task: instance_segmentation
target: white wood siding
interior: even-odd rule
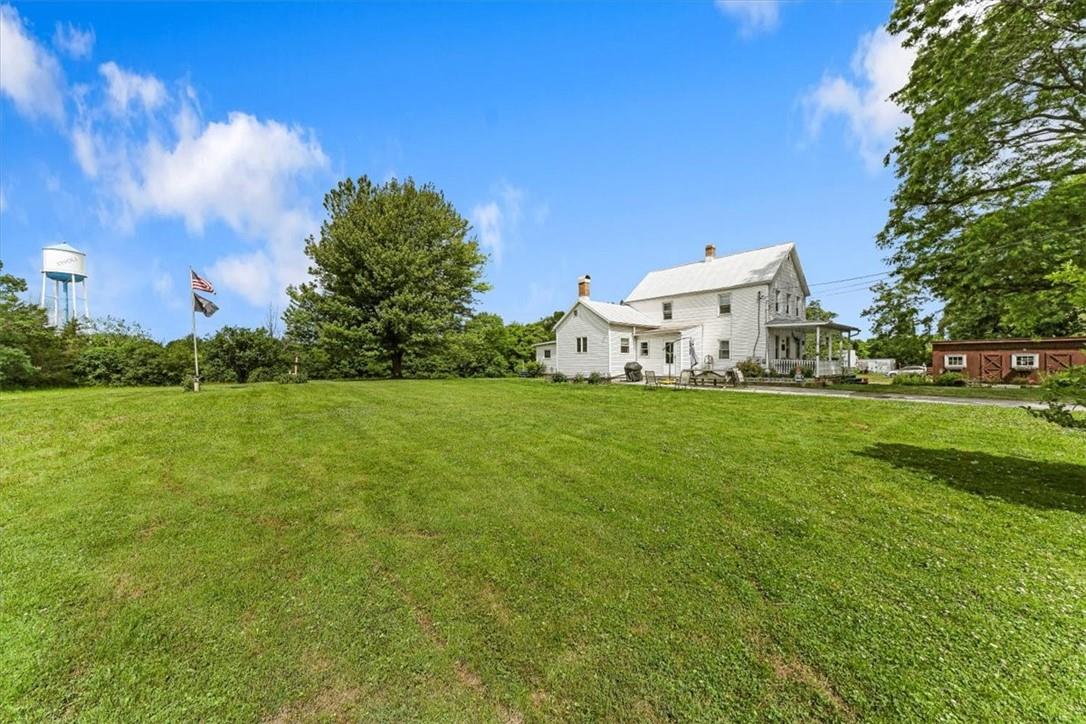
[[[589,374],[594,371],[604,375],[610,375],[610,330],[608,325],[603,319],[583,305],[578,304],[556,328],[556,357],[555,368],[566,375]],[[576,339],[579,337],[588,337],[588,353],[578,353]]]
[[[782,263],[770,288],[769,319],[784,319],[801,320],[806,318],[806,303],[793,261],[789,255]],[[802,358],[805,333],[788,330],[769,331],[769,359],[795,359]],[[780,296],[780,311],[775,310],[774,301],[779,290]],[[792,295],[793,301],[789,309],[786,295]],[[799,310],[795,308],[797,296],[799,300]]]
[[[637,361],[636,341],[632,329],[619,326],[612,326],[610,330],[610,376],[625,374],[624,366],[628,361]],[[621,340],[624,338],[629,340],[629,351],[624,354],[621,350]]]
[[[770,319],[786,318],[791,319],[805,319],[805,300],[797,272],[790,256],[781,263],[781,265],[770,288]],[[780,312],[774,309],[775,294],[780,291]],[[791,309],[786,308],[786,295],[791,295],[793,299]],[[795,308],[797,297],[799,301],[799,309],[798,314]]]
[[[668,299],[658,299],[630,302],[631,306],[663,323],[683,326],[683,336],[693,336],[699,363],[708,355],[712,355],[716,369],[732,368],[737,363],[752,357],[764,358],[766,349],[765,328],[768,285],[753,285],[724,290],[675,296]],[[663,348],[664,337],[655,335],[641,338],[650,341],[650,366],[641,357],[637,358],[646,368],[666,373]],[[721,292],[731,294],[731,314],[720,315],[718,309],[718,296]],[[730,346],[730,357],[726,360],[717,359],[720,339],[728,339]],[[672,301],[672,321],[662,321],[662,305],[664,301]],[[680,354],[685,364],[687,353],[685,345]],[[762,295],[760,313],[758,293]]]
[[[552,344],[535,346],[535,360],[544,366],[544,372],[553,372],[556,368],[556,344]],[[545,354],[545,350],[551,352],[548,358]]]

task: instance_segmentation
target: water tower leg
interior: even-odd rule
[[[89,308],[89,303],[87,295],[87,286],[85,278],[82,284],[84,292],[84,315],[88,320],[90,319]]]
[[[60,310],[59,306],[60,294],[60,284],[59,280],[54,280],[54,300],[53,326],[59,326],[59,318]]]
[[[43,270],[41,278],[41,300],[40,305],[43,309],[45,308],[46,290],[47,278]]]

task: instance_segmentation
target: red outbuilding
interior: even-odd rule
[[[932,368],[935,374],[946,372],[958,372],[970,379],[993,383],[1006,382],[1038,382],[1043,374],[1068,370],[1073,366],[1086,365],[1086,337],[1061,337],[1056,338],[1028,339],[1024,338],[934,341],[932,345],[933,351]]]

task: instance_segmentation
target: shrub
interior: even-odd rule
[[[275,372],[269,368],[265,367],[259,367],[254,369],[249,373],[247,381],[251,383],[273,382],[277,380],[277,376]]]
[[[606,382],[608,378],[606,378],[597,371],[593,371],[588,375],[587,380],[587,384],[600,384]]]
[[[542,375],[545,369],[543,364],[535,360],[530,360],[522,365],[518,371],[521,376],[528,377],[537,377]]]
[[[897,375],[892,378],[892,384],[897,385],[911,385],[915,386],[928,385],[929,382],[926,376],[917,374],[905,374],[903,375]]]
[[[285,373],[280,374],[276,379],[280,384],[296,384],[307,383],[309,380],[307,374],[300,370],[297,374]]]
[[[1086,366],[1079,366],[1065,372],[1048,375],[1042,383],[1042,397],[1047,404],[1046,408],[1038,410],[1028,410],[1030,414],[1066,428],[1086,430],[1086,415],[1076,414],[1073,410],[1075,405],[1086,408]]]
[[[966,378],[962,373],[956,372],[945,372],[935,377],[934,382],[936,386],[964,386],[966,383]]]
[[[550,381],[556,383],[563,383],[567,381],[567,376],[563,373],[559,371],[555,371],[551,376]]]
[[[761,364],[751,358],[740,362],[735,367],[747,377],[761,377],[765,376],[765,371]]]
[[[583,384],[586,380],[585,376],[581,373],[576,373],[578,374],[574,375],[571,381],[575,384]]]

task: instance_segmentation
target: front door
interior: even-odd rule
[[[1004,354],[997,352],[981,352],[981,378],[986,381],[1001,381],[1004,376]]]

